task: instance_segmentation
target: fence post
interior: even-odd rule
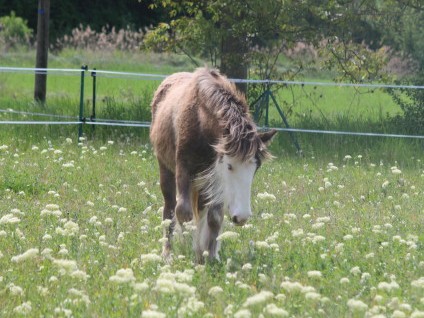
[[[82,136],[83,132],[83,124],[85,120],[84,115],[84,83],[85,71],[89,70],[87,65],[84,65],[80,68],[82,69],[81,73],[80,92],[80,103],[79,116],[79,120],[81,123],[79,124],[78,135],[78,142]]]
[[[96,68],[93,68],[93,71],[91,72],[92,80],[92,86],[93,84],[92,91],[92,113],[90,117],[90,121],[95,121],[96,115],[96,76],[97,76],[96,72]],[[95,128],[95,125],[92,125],[92,129],[94,132]]]

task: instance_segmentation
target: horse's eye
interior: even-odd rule
[[[228,170],[231,171],[233,170],[233,168],[231,164],[228,164]]]

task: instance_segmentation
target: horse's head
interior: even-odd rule
[[[206,182],[215,184],[209,187],[207,196],[213,200],[218,197],[220,202],[224,204],[224,208],[228,210],[231,220],[237,225],[244,225],[248,219],[252,215],[251,208],[251,187],[255,173],[265,158],[269,157],[269,153],[266,151],[266,147],[270,142],[276,131],[271,129],[269,132],[257,134],[257,146],[254,151],[245,156],[240,156],[239,154],[223,153],[219,155],[214,166],[213,177]]]

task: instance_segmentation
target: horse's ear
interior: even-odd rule
[[[271,143],[272,139],[277,132],[277,130],[273,129],[270,130],[265,132],[263,132],[259,133],[259,136],[262,142],[267,146]]]

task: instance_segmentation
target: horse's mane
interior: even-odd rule
[[[238,157],[242,160],[256,156],[263,158],[267,158],[271,156],[267,151],[258,134],[256,126],[250,115],[246,100],[243,94],[236,89],[235,85],[222,75],[217,70],[204,68],[199,68],[194,74],[194,79],[197,85],[197,95],[207,109],[216,115],[218,119],[221,123],[221,127],[224,131],[223,136],[214,147],[218,153]]]

